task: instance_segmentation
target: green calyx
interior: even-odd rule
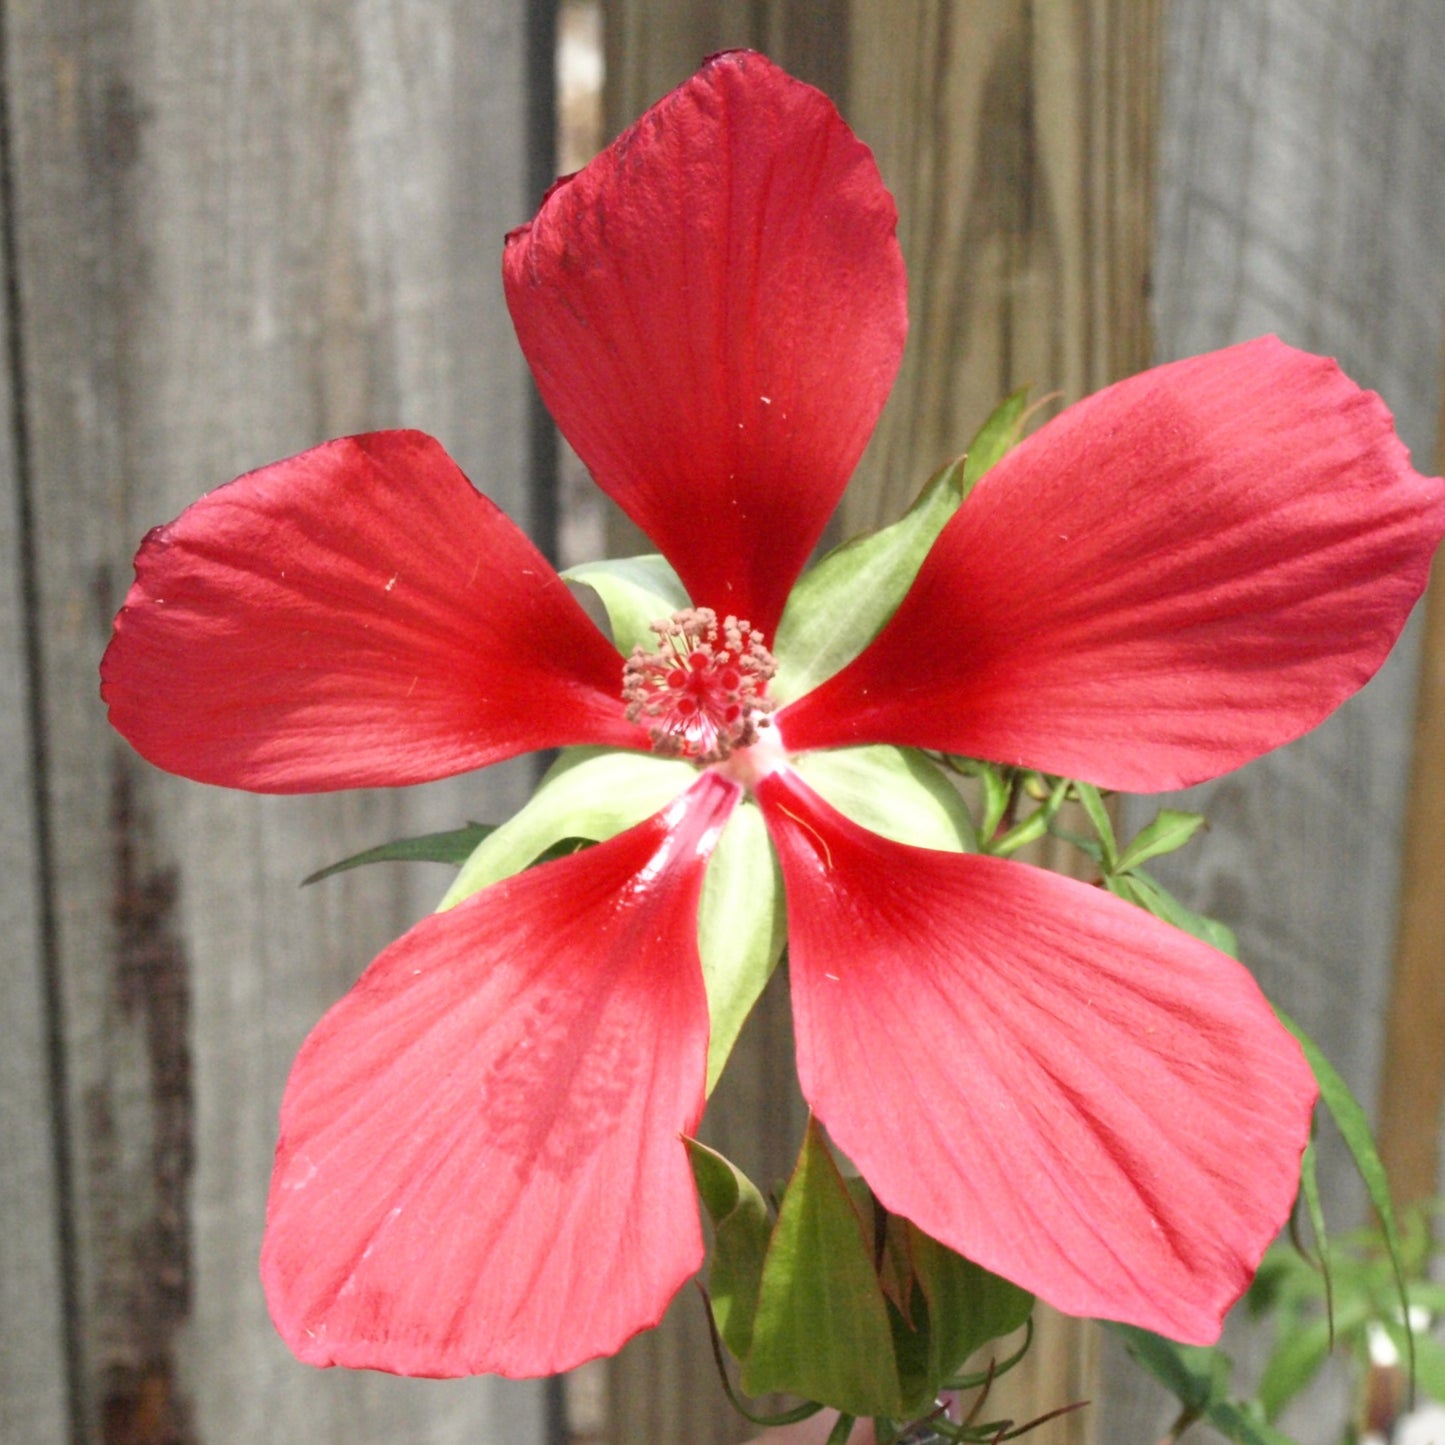
[[[826,555],[799,580],[789,598],[771,649],[780,667],[770,693],[779,706],[804,695],[855,658],[887,623],[911,586],[935,540],[976,483],[1016,442],[1026,413],[1026,392],[1018,391],[1001,403],[976,435],[967,454],[942,468],[928,483],[902,519],[876,532],[850,540]]]
[[[719,1336],[742,1365],[742,1386],[749,1395],[782,1392],[828,1405],[854,1417],[894,1421],[921,1418],[974,1350],[1025,1325],[1033,1298],[929,1238],[909,1222],[882,1210],[862,1180],[845,1178],[815,1121],[810,1121],[798,1161],[775,1218],[757,1188],[723,1157],[690,1142],[690,1155],[701,1198],[714,1226],[714,1247],[709,1272],[709,1295]]]
[[[449,909],[491,884],[518,873],[563,839],[605,840],[637,824],[662,809],[694,781],[697,772],[687,763],[647,753],[582,748],[565,750],[521,810],[483,839],[463,865],[456,879],[438,906],[438,911]]]

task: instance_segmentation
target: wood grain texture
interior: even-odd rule
[[[1421,1201],[1441,1192],[1441,1132],[1445,1125],[1445,587],[1437,575],[1426,597],[1421,635],[1410,788],[1407,804],[1395,960],[1384,1039],[1379,1112],[1379,1146],[1398,1206]],[[1436,471],[1445,470],[1437,439]]]
[[[3,973],[0,977],[0,1243],[0,1441],[66,1442],[71,1439],[70,1305],[66,1261],[64,1118],[52,1089],[55,964],[50,925],[49,839],[41,833],[35,786],[44,756],[44,738],[39,730],[33,597],[36,582],[31,551],[31,502],[23,477],[24,440],[16,432],[15,385],[22,367],[9,308],[9,188],[0,189],[0,233],[8,243],[0,254],[0,335],[4,340],[6,386],[0,393],[0,797],[0,934],[5,940]],[[0,145],[0,168],[7,164]]]
[[[719,47],[750,44],[829,93],[874,152],[901,211],[900,234],[910,275],[910,339],[898,385],[840,511],[840,537],[895,517],[939,464],[960,451],[1000,396],[1026,382],[1074,398],[1146,365],[1158,5],[1084,0],[1045,5],[1019,0],[984,0],[964,6],[932,0],[901,6],[861,1],[820,5],[625,2],[608,6],[608,118],[614,131]],[[613,1371],[613,1435],[619,1445],[683,1438],[722,1442],[748,1438],[717,1398],[705,1356],[698,1362],[700,1333],[669,1323],[635,1343]],[[1034,1363],[999,1392],[1000,1406],[1022,1418],[1093,1393],[1095,1342],[1072,1322],[1042,1310]],[[1089,1411],[1049,1426],[1055,1445],[1079,1445],[1092,1438]],[[785,1063],[760,1051],[735,1058],[729,1073],[773,1077]],[[786,1020],[777,1017],[764,1032],[787,1048]],[[727,1127],[746,1138],[745,1112],[727,1116]],[[622,527],[615,544],[631,551],[632,539]]]
[[[1161,360],[1202,351],[1274,329],[1295,344],[1337,356],[1354,379],[1383,393],[1419,466],[1434,455],[1445,265],[1438,242],[1445,222],[1445,182],[1437,162],[1445,144],[1445,104],[1436,82],[1445,54],[1438,7],[1420,0],[1325,0],[1305,6],[1280,0],[1172,0],[1166,34],[1156,261],[1156,334]],[[1375,1110],[1391,959],[1415,684],[1416,638],[1409,633],[1378,678],[1314,734],[1174,803],[1208,813],[1212,830],[1160,873],[1193,905],[1230,922],[1264,987],[1318,1039],[1368,1108]],[[1322,1136],[1322,1176],[1328,1212],[1341,1228],[1361,1221],[1364,1199],[1341,1148],[1327,1129]],[[1120,1394],[1102,1417],[1103,1440],[1154,1440],[1170,1412],[1162,1398]],[[1340,1438],[1329,1391],[1285,1421],[1305,1442]],[[1126,809],[1135,826],[1168,799],[1151,799]],[[1244,1336],[1230,1332],[1232,1347],[1248,1354]],[[1436,1121],[1421,1118],[1404,1127],[1431,1129]],[[1111,1383],[1134,1378],[1111,1370]]]
[[[1007,0],[961,6],[935,1],[900,7],[860,4],[853,8],[849,116],[873,146],[900,207],[900,232],[910,279],[910,336],[901,377],[844,506],[844,535],[895,516],[943,461],[961,451],[998,399],[1027,383],[1036,398],[1057,392],[1068,402],[1149,364],[1148,291],[1158,26],[1158,5],[1085,0],[1045,5]]]
[[[107,731],[95,669],[141,533],[235,473],[345,431],[405,423],[436,432],[483,488],[525,522],[530,505],[529,390],[504,312],[498,274],[502,233],[531,211],[526,172],[525,5],[457,0],[424,8],[383,0],[197,7],[174,0],[12,0],[5,8],[24,419],[44,690],[42,803],[50,831],[79,1307],[80,1440],[131,1445],[253,1440],[475,1442],[541,1440],[541,1391],[492,1381],[420,1383],[298,1366],[270,1330],[255,1269],[280,1089],[300,1038],[380,947],[434,903],[440,879],[378,870],[297,892],[296,881],[317,865],[388,836],[500,815],[521,797],[518,769],[412,793],[259,800],[160,777]],[[24,932],[25,870],[6,869],[6,910]],[[0,1330],[38,1350],[44,1333],[8,1311]],[[44,1144],[40,1114],[26,1143],[32,1162]]]

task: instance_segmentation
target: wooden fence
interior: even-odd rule
[[[555,460],[500,301],[501,234],[529,215],[552,164],[552,7],[522,0],[4,0],[0,15],[0,320],[9,384],[0,394],[0,797],[0,922],[8,941],[0,1017],[0,1434],[4,1445],[391,1442],[556,1445],[566,1437],[542,1387],[487,1381],[433,1383],[310,1370],[293,1362],[268,1326],[254,1268],[280,1088],[299,1039],[380,946],[433,903],[437,878],[381,869],[298,892],[295,881],[321,863],[393,834],[503,814],[526,790],[525,766],[400,794],[259,800],[164,778],[107,732],[95,671],[139,535],[230,475],[337,433],[404,423],[437,433],[487,492],[552,544]],[[841,520],[851,530],[891,513],[1007,389],[1026,379],[1074,397],[1143,365],[1270,330],[1340,360],[1388,399],[1422,468],[1435,448],[1445,290],[1445,24],[1430,0],[783,0],[607,0],[607,118],[614,129],[719,47],[752,43],[837,96],[899,197],[914,322],[905,372]],[[1205,790],[1213,830],[1170,875],[1190,900],[1232,921],[1266,988],[1303,1019],[1372,1106],[1393,1055],[1413,1063],[1388,1089],[1387,1138],[1428,1141],[1411,1179],[1434,1179],[1439,1115],[1422,1002],[1443,997],[1440,927],[1418,913],[1433,897],[1428,825],[1417,823],[1410,951],[1388,1024],[1419,649],[1410,640],[1375,683],[1315,735]],[[602,1434],[617,1445],[706,1445],[745,1437],[718,1397],[688,1304],[610,1368]],[[1091,1333],[1054,1325],[1039,1400],[1086,1392],[1099,1402],[1045,1440],[1148,1445],[1164,1428],[1165,1406]],[[790,1156],[787,1021],[773,998],[746,1039],[749,1060],[711,1125],[752,1166],[778,1173]],[[1326,1188],[1345,1222],[1363,1203],[1337,1150],[1326,1149]],[[1416,814],[1430,817],[1424,767]]]

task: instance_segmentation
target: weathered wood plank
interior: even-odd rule
[[[1050,5],[1001,0],[961,7],[935,1],[906,7],[854,6],[848,112],[873,145],[900,207],[900,233],[910,276],[910,338],[898,385],[844,505],[844,534],[895,516],[943,461],[961,451],[998,399],[1021,384],[1071,401],[1149,363],[1147,300],[1149,277],[1158,6],[1089,0]]]
[[[1438,239],[1445,220],[1445,187],[1437,161],[1445,141],[1445,106],[1436,84],[1445,53],[1437,6],[1405,0],[1330,0],[1306,6],[1262,0],[1175,0],[1168,10],[1160,172],[1156,331],[1161,359],[1194,353],[1274,329],[1294,344],[1336,355],[1353,377],[1385,395],[1420,466],[1433,457],[1445,275]],[[1166,870],[1185,900],[1236,925],[1245,957],[1270,995],[1301,1018],[1372,1110],[1381,1059],[1382,1017],[1388,995],[1417,651],[1409,636],[1378,679],[1313,735],[1177,802],[1209,813],[1212,831]],[[1170,1412],[1160,1398],[1122,1395],[1104,1414],[1102,1439],[1154,1440]],[[1340,1151],[1326,1133],[1322,1163],[1328,1210],[1343,1226],[1358,1221],[1363,1198]],[[1339,1438],[1324,1400],[1288,1419],[1304,1439]],[[1137,824],[1160,800],[1126,810]]]
[[[419,9],[396,0],[329,0],[200,8],[173,1],[12,0],[7,6],[20,331],[24,341],[49,766],[42,785],[55,833],[53,873],[76,1199],[84,1440],[540,1440],[540,1390],[490,1381],[428,1384],[299,1367],[268,1326],[255,1267],[280,1087],[302,1035],[382,945],[434,902],[437,880],[372,872],[298,894],[295,882],[319,863],[386,836],[499,812],[519,799],[520,770],[406,794],[258,800],[160,778],[106,731],[94,671],[141,532],[237,472],[344,431],[405,423],[435,431],[488,493],[525,521],[529,507],[529,392],[501,299],[497,265],[503,231],[528,215],[526,5],[458,0]]]
[[[1379,1147],[1398,1206],[1423,1201],[1441,1192],[1441,1134],[1445,1127],[1445,912],[1445,587],[1437,576],[1426,597],[1421,635],[1410,788],[1407,806],[1395,962],[1384,1041],[1379,1110]],[[1436,471],[1445,468],[1437,435]]]
[[[23,438],[16,434],[15,395],[23,369],[9,306],[9,157],[0,143],[0,166],[6,173],[0,197],[0,336],[4,344],[6,386],[0,394],[0,797],[0,935],[6,940],[3,985],[0,989],[0,1141],[0,1245],[0,1440],[60,1442],[71,1439],[67,1298],[64,1122],[51,1089],[54,1058],[54,962],[49,925],[48,840],[34,786],[44,741],[37,727],[34,618],[30,600],[34,589],[32,500],[26,488]]]

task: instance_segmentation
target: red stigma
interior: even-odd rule
[[[773,704],[762,694],[777,665],[749,623],[729,616],[720,624],[712,609],[700,608],[677,612],[668,619],[650,624],[659,639],[655,653],[636,646],[625,667],[623,694],[628,719],[648,727],[654,751],[710,764],[727,757],[734,749],[751,746],[758,739],[757,718],[771,710]]]

